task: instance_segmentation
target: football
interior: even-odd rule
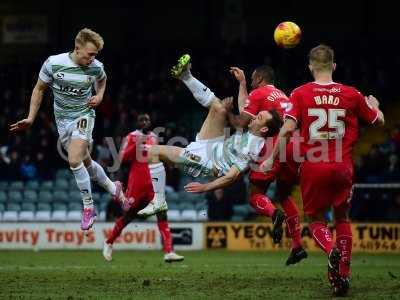
[[[276,43],[279,47],[286,48],[293,48],[298,45],[301,39],[301,30],[299,26],[293,22],[287,21],[280,23],[276,28],[274,32],[274,39]]]

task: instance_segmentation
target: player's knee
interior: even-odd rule
[[[227,111],[220,101],[218,99],[214,99],[211,104],[210,109],[211,112],[216,114],[217,115],[226,115]]]
[[[68,158],[68,162],[70,167],[73,168],[77,168],[82,162],[83,161],[77,158]]]

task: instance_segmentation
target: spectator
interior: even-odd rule
[[[25,180],[30,180],[37,179],[38,171],[37,173],[37,168],[33,161],[32,160],[29,154],[26,154],[20,167],[20,171],[22,179]]]

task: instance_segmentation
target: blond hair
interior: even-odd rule
[[[316,71],[332,71],[333,69],[334,57],[334,53],[333,49],[326,45],[321,44],[314,48],[310,50],[309,55],[309,63],[313,68]]]
[[[102,49],[104,45],[104,41],[102,37],[96,32],[88,28],[83,28],[85,29],[80,30],[77,35],[75,39],[75,43],[80,45],[82,46],[87,45],[85,44],[89,42],[93,43],[98,50],[102,50]]]

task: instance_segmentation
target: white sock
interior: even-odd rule
[[[112,182],[106,174],[103,168],[98,163],[93,160],[92,160],[90,165],[87,169],[91,179],[92,180],[98,184],[111,194],[115,194],[116,190],[116,186],[115,186],[114,182]]]
[[[188,71],[180,78],[183,82],[189,89],[192,93],[194,97],[199,103],[205,107],[208,107],[211,103],[212,101],[215,96],[213,92],[210,89],[197,79],[191,75],[190,71]]]
[[[149,165],[150,173],[152,180],[152,182],[154,193],[159,194],[165,195],[166,175],[165,169],[163,163],[155,163],[157,164],[153,164]]]
[[[83,163],[81,163],[78,167],[74,168],[70,167],[73,173],[78,187],[81,193],[84,208],[93,208],[93,201],[91,192],[91,188],[90,177],[88,172]]]

